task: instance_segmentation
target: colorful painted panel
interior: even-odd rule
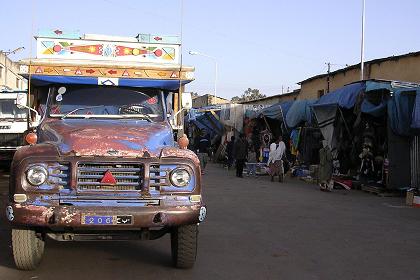
[[[171,70],[162,70],[142,69],[122,68],[99,67],[67,66],[53,66],[31,65],[29,73],[20,73],[23,74],[44,75],[76,76],[85,77],[97,77],[120,78],[139,78],[175,80],[192,80],[194,76],[192,71],[180,71],[182,72]]]
[[[77,59],[102,60],[140,62],[170,64],[179,64],[179,45],[137,43],[84,40],[58,39],[44,38],[37,38],[37,58]]]

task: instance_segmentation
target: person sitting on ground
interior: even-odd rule
[[[269,174],[271,177],[271,181],[274,181],[274,176],[279,176],[279,182],[282,182],[283,180],[284,173],[283,164],[282,158],[285,152],[286,148],[285,144],[282,140],[282,136],[279,136],[275,142],[270,145],[270,149],[268,162],[267,162],[269,166]]]

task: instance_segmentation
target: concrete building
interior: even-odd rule
[[[198,108],[205,107],[210,105],[225,104],[230,103],[230,101],[224,98],[219,97],[215,97],[215,96],[210,94],[206,94],[204,95],[195,97],[193,100],[193,108]]]
[[[270,106],[274,104],[291,100],[296,100],[299,95],[300,90],[298,89],[291,92],[282,94],[275,95],[255,100],[240,102],[240,104],[244,105],[245,110],[246,109],[250,109],[257,110]]]
[[[420,51],[401,55],[377,59],[365,62],[364,79],[372,79],[395,80],[420,83]],[[327,93],[350,83],[360,80],[360,63],[329,73],[331,74],[323,74],[312,77],[298,83],[301,87],[300,93],[298,99],[315,99]]]
[[[19,70],[19,64],[15,62],[8,58],[6,54],[0,51],[0,89],[6,88],[9,89],[27,89],[27,83],[25,79],[19,75],[18,76]]]

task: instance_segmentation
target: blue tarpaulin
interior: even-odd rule
[[[420,90],[417,90],[415,102],[412,118],[412,122],[411,127],[415,129],[420,129]]]
[[[382,102],[377,105],[376,105],[370,102],[366,99],[364,99],[361,105],[361,111],[364,113],[369,114],[373,116],[378,117],[383,116],[385,113],[386,115],[387,104],[387,100],[385,99],[381,101]]]
[[[286,118],[286,122],[287,126],[291,128],[295,127],[301,123],[302,122],[306,122],[310,124],[312,123],[312,112],[310,106],[317,100],[296,100],[291,106],[287,113]]]
[[[416,99],[417,94],[413,94],[413,90],[401,89],[403,90],[394,90],[392,98],[389,99],[388,104],[388,116],[391,128],[395,133],[399,135],[408,136],[413,134],[411,128],[412,126],[414,106]]]
[[[318,106],[319,105],[325,105],[338,104],[338,106],[348,109],[352,108],[355,104],[359,94],[363,92],[365,88],[365,82],[360,82],[356,83],[350,84],[322,96],[314,105]]]
[[[223,131],[223,126],[219,120],[210,112],[205,112],[205,113],[198,116],[193,120],[191,120],[200,130],[205,129],[212,138],[215,134],[222,135]]]
[[[286,102],[277,103],[268,107],[265,108],[258,111],[248,110],[246,110],[245,115],[247,117],[251,118],[255,118],[262,115],[265,117],[273,119],[283,120],[292,105],[294,101],[284,101]]]

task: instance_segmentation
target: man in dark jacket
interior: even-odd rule
[[[198,157],[200,161],[201,171],[202,174],[204,174],[204,170],[207,164],[208,158],[208,154],[210,146],[210,140],[208,135],[207,134],[206,130],[202,129],[200,132],[200,136],[199,134],[195,139],[195,149],[197,153]]]
[[[246,140],[245,135],[241,133],[238,140],[235,142],[234,151],[234,157],[236,160],[236,176],[242,178],[243,176],[243,170],[248,154],[248,143]]]
[[[227,164],[229,170],[233,164],[234,160],[233,155],[234,150],[235,136],[231,136],[231,138],[229,142],[228,142],[226,146]]]

